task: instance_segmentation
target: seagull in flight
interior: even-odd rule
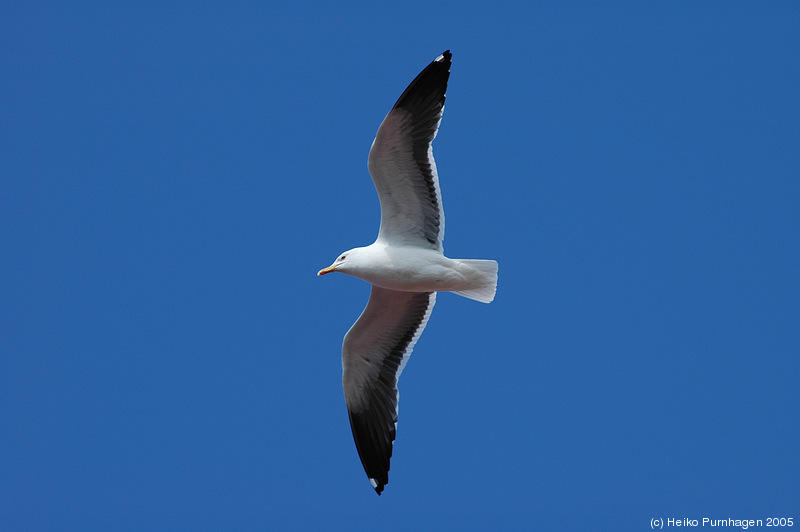
[[[485,303],[493,301],[496,291],[498,264],[494,260],[450,259],[443,254],[444,218],[440,185],[432,148],[442,117],[452,56],[449,49],[432,61],[407,87],[381,124],[369,153],[368,167],[380,200],[381,218],[378,236],[374,243],[344,252],[329,266],[319,271],[318,276],[338,271],[372,283],[371,293],[364,311],[345,336],[342,349],[343,387],[352,432],[361,462],[373,488],[380,495],[387,483],[398,418],[398,380],[432,312],[437,292],[448,291]]]

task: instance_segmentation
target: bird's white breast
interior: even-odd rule
[[[467,282],[462,265],[457,261],[447,258],[440,252],[434,250],[411,246],[407,247],[390,246],[377,242],[365,248],[366,253],[360,259],[358,267],[350,274],[375,285],[394,290],[420,292],[458,290]]]

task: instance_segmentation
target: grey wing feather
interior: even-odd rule
[[[392,446],[396,433],[399,394],[397,382],[416,342],[425,326],[435,303],[436,293],[399,292],[378,287],[373,285],[369,301],[362,314],[345,337],[343,345],[343,387],[354,440],[363,466],[375,490],[380,494],[388,480]]]
[[[391,243],[418,245],[441,250],[444,236],[444,215],[437,171],[432,150],[432,143],[437,133],[443,112],[452,54],[447,50],[423,70],[404,92],[381,124],[370,151],[368,166],[378,193],[381,205],[381,224],[378,238]]]

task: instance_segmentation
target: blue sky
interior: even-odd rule
[[[800,97],[800,4],[793,2],[613,2],[204,3],[4,2],[0,8],[0,424],[0,515],[8,530],[188,530],[439,529],[644,530],[653,518],[800,518]],[[366,167],[367,152],[381,119],[414,76],[446,48],[454,54],[444,119],[435,146],[447,222],[445,250],[452,257],[497,259],[501,265],[497,299],[489,306],[443,293],[400,382],[400,418],[389,483],[381,498],[369,486],[353,444],[341,390],[340,341],[368,299],[369,285],[343,275],[315,277],[342,251],[374,240],[380,210]]]

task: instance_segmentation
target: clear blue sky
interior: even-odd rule
[[[4,2],[0,14],[0,528],[11,530],[188,530],[451,529],[646,530],[652,518],[800,518],[800,5],[796,2],[614,2],[204,3]],[[443,293],[401,380],[400,419],[389,484],[378,498],[365,477],[352,440],[341,389],[340,341],[367,301],[368,284],[345,276],[314,276],[343,250],[373,241],[380,211],[365,161],[379,122],[415,75],[446,48],[454,54],[444,119],[435,146],[447,220],[445,251],[452,257],[497,259],[501,265],[497,299],[489,306]]]

